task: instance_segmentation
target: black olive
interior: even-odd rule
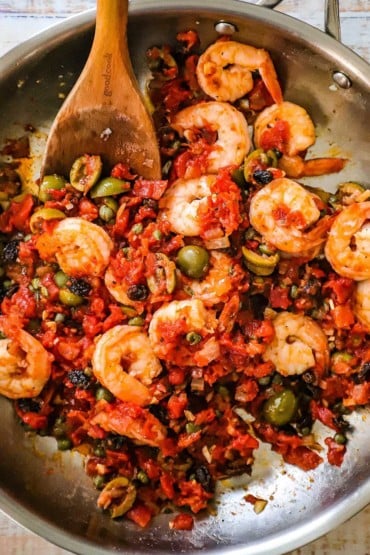
[[[354,380],[356,383],[360,383],[365,381],[369,379],[370,377],[370,362],[365,362],[361,367],[357,375],[354,376]]]
[[[194,472],[195,477],[196,479],[202,486],[206,491],[211,491],[212,487],[212,478],[207,467],[203,465],[198,467],[197,467]]]
[[[134,285],[130,286],[127,290],[127,295],[129,299],[135,301],[139,301],[147,299],[149,292],[147,286],[143,284],[139,285]]]
[[[83,370],[75,369],[68,372],[68,380],[74,385],[79,388],[83,389],[87,389],[91,384],[91,380],[89,376],[85,374]]]
[[[253,312],[254,317],[258,320],[263,320],[264,318],[264,313],[265,309],[268,304],[268,299],[263,295],[259,293],[250,296],[250,305]]]
[[[91,288],[90,284],[86,281],[82,279],[71,278],[70,280],[70,284],[68,284],[68,289],[73,293],[76,295],[84,297],[88,295],[91,289]]]
[[[142,203],[143,205],[156,211],[158,210],[158,201],[149,198],[145,198]]]
[[[302,374],[302,378],[306,384],[311,384],[315,383],[316,379],[315,375],[313,372],[308,370]]]
[[[17,260],[19,248],[19,242],[15,240],[12,240],[5,244],[5,245],[3,249],[2,256],[4,262],[7,263],[15,262]]]
[[[256,182],[260,184],[265,185],[269,183],[273,180],[273,174],[268,170],[257,170],[253,172],[253,177]]]
[[[39,412],[41,408],[39,403],[33,399],[27,398],[22,398],[18,400],[18,406],[22,412],[32,412],[37,413]]]
[[[162,424],[167,425],[169,421],[168,415],[167,412],[164,407],[159,404],[153,404],[148,407],[150,413],[158,419]]]
[[[106,447],[109,449],[115,450],[119,450],[121,449],[126,445],[128,441],[126,437],[118,435],[111,435],[106,441]]]

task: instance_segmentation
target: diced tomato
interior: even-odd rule
[[[169,417],[174,419],[181,418],[183,415],[184,411],[188,404],[187,396],[185,392],[181,392],[179,395],[174,394],[169,398],[167,408]]]
[[[288,143],[291,135],[289,123],[287,121],[279,120],[271,127],[266,128],[263,133],[260,141],[260,145],[262,149],[266,151],[270,149],[276,149],[281,152],[286,153]]]
[[[346,328],[350,328],[354,324],[355,320],[354,314],[351,307],[349,303],[345,303],[347,304],[337,305],[331,312],[336,328],[341,329]]]
[[[0,216],[0,231],[4,233],[10,233],[15,230],[27,233],[29,230],[29,220],[33,207],[34,203],[32,195],[28,194],[19,202],[13,201],[7,209]]]
[[[161,487],[164,493],[168,499],[174,499],[175,495],[174,485],[175,483],[175,479],[167,472],[166,472],[161,475],[160,480]]]
[[[170,523],[170,527],[173,529],[178,530],[192,530],[194,526],[194,518],[189,514],[185,513],[181,513],[175,517]]]
[[[141,198],[148,198],[156,200],[160,199],[165,191],[168,185],[168,180],[148,180],[141,178],[136,180],[134,184],[133,191],[135,195]]]
[[[355,282],[351,279],[339,276],[335,274],[331,274],[329,279],[323,286],[323,292],[330,290],[334,293],[335,299],[337,303],[342,304],[347,302],[351,298],[354,288]]]
[[[20,416],[23,422],[28,425],[35,430],[41,430],[46,428],[48,420],[46,416],[38,414],[31,412],[28,412],[24,413],[18,413]]]
[[[327,456],[328,462],[332,465],[340,467],[343,462],[345,453],[346,453],[346,449],[345,445],[339,444],[335,442],[332,438],[326,438],[324,441],[328,448]]]
[[[141,527],[144,528],[148,525],[152,518],[152,513],[150,509],[145,505],[140,503],[136,503],[133,508],[129,510],[126,514],[127,517]]]
[[[328,408],[320,404],[313,400],[312,400],[310,404],[313,420],[320,420],[324,424],[334,430],[339,431],[339,428],[335,421],[335,414]]]
[[[278,308],[287,309],[292,304],[292,300],[289,297],[289,288],[273,285],[271,289],[270,294],[269,301],[272,308]]]

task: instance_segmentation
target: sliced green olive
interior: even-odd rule
[[[259,276],[266,276],[271,275],[279,261],[280,257],[278,253],[270,256],[259,254],[245,247],[242,247],[242,251],[246,264],[247,268],[255,274]]]
[[[263,417],[271,424],[277,426],[283,426],[289,423],[294,418],[297,408],[298,403],[295,395],[291,389],[284,389],[274,394],[266,400],[263,406]]]
[[[112,518],[117,518],[123,515],[131,509],[136,499],[136,488],[126,477],[120,476],[109,481],[103,489],[101,495],[101,499],[104,499],[104,509],[109,507]]]
[[[30,219],[30,228],[33,233],[35,233],[39,231],[41,227],[42,221],[47,220],[52,220],[56,219],[57,220],[63,219],[67,216],[63,212],[57,209],[51,208],[40,208],[33,213]]]
[[[363,186],[356,182],[346,182],[339,185],[337,193],[341,202],[345,198],[346,198],[350,197],[355,198],[365,192],[365,188]]]
[[[100,155],[88,155],[86,154],[76,159],[70,171],[70,183],[75,189],[86,194],[97,182],[99,180],[102,170],[102,161]]]
[[[74,307],[78,306],[83,303],[84,299],[82,296],[74,294],[74,293],[67,288],[62,288],[59,292],[59,299],[62,304],[66,306]]]
[[[70,277],[61,270],[60,270],[56,272],[54,276],[54,280],[57,286],[60,287],[64,287],[67,283]]]
[[[38,197],[41,202],[45,202],[51,199],[50,192],[52,190],[59,190],[63,189],[66,185],[66,181],[63,177],[56,174],[51,175],[45,175],[40,185],[39,190]]]
[[[91,198],[97,198],[116,195],[126,192],[130,190],[130,184],[129,182],[112,177],[108,177],[101,180],[91,189],[90,194]]]
[[[178,252],[176,262],[182,273],[191,278],[200,279],[204,277],[208,270],[209,266],[209,254],[207,250],[197,245],[188,245],[181,248]]]
[[[165,254],[161,253],[156,253],[155,256],[156,262],[154,272],[152,275],[147,277],[147,284],[150,291],[154,294],[158,293],[164,290],[168,293],[172,293],[174,291],[176,284],[176,267],[175,263],[168,258]]]
[[[329,202],[330,198],[332,195],[328,192],[320,188],[306,185],[303,187],[311,193],[317,196],[326,204]]]

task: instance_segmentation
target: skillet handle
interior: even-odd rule
[[[325,0],[325,30],[327,34],[339,41],[340,41],[341,37],[340,27],[339,6],[339,0]]]
[[[339,6],[339,0],[325,0],[325,32],[332,37],[339,41],[341,37],[340,27]],[[283,0],[257,0],[256,4],[265,7],[269,8],[273,8],[279,4]]]

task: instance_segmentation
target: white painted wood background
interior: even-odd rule
[[[68,16],[95,6],[95,0],[0,0],[0,55],[37,32]],[[294,551],[291,555],[362,555],[370,555],[370,505],[364,511],[324,537],[303,548]],[[370,63],[370,0],[341,0],[342,42],[362,56]],[[67,551],[54,546],[22,528],[0,512],[0,555],[67,555]],[[323,12],[324,0],[284,0],[278,10],[323,29]]]

